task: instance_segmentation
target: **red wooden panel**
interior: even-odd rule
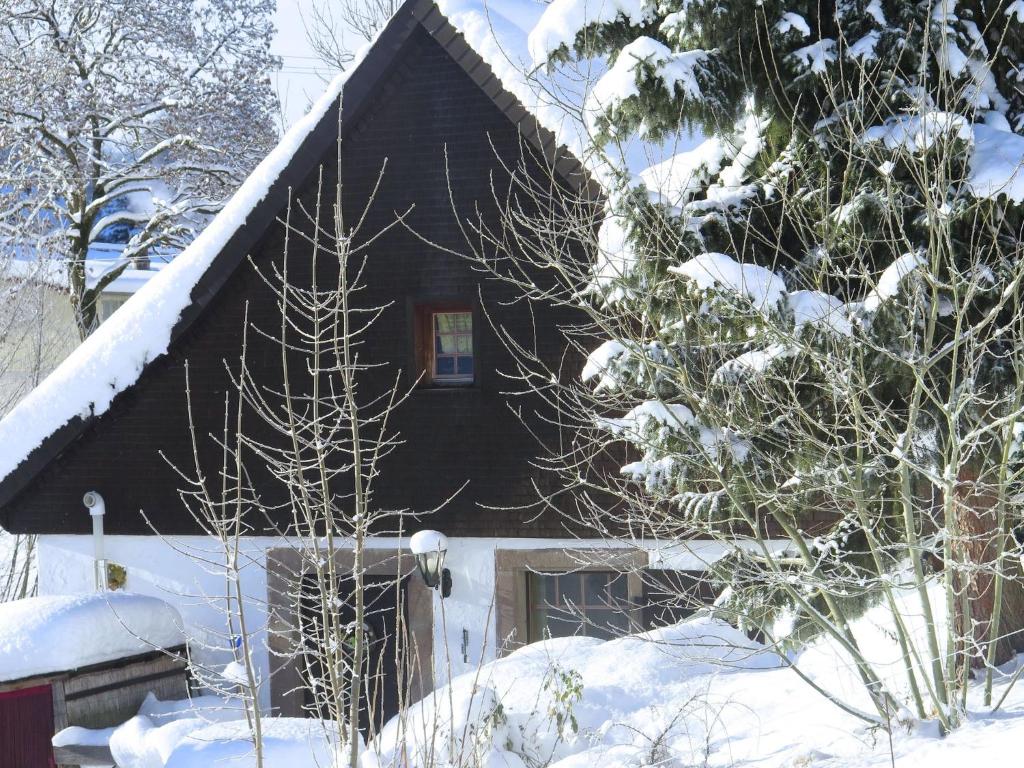
[[[51,743],[53,732],[53,707],[51,687],[47,685],[0,693],[0,768],[55,768]]]

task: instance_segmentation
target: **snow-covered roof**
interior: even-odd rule
[[[0,604],[0,682],[9,681],[66,671],[182,645],[185,641],[181,619],[176,609],[158,598],[121,592],[107,592],[86,595],[34,597]]]
[[[300,145],[336,101],[347,76],[337,77],[307,115],[288,131],[274,150],[260,163],[217,216],[182,253],[143,286],[131,298],[63,361],[43,382],[29,393],[0,423],[0,478],[6,478],[43,441],[74,419],[84,419],[104,413],[116,396],[135,383],[148,364],[167,352],[175,328],[183,312],[192,302],[192,291],[233,234],[242,226],[295,154]]]
[[[217,258],[275,186],[301,148],[327,116],[349,82],[354,85],[371,57],[392,55],[388,51],[374,52],[376,40],[357,54],[356,63],[329,85],[304,118],[293,125],[250,175],[218,215],[183,252],[144,285],[0,422],[0,485],[39,447],[70,424],[83,423],[104,413],[118,395],[136,383],[146,366],[167,352],[184,314],[193,307],[194,292]],[[545,8],[532,0],[438,0],[436,7],[494,73],[504,90],[513,95],[538,124],[555,135],[556,143],[576,154],[586,145],[578,115],[565,105],[573,103],[566,90],[571,84],[523,74],[529,67],[528,34]],[[407,33],[408,24],[397,23],[413,16],[433,34],[439,32],[431,0],[408,0],[376,38]],[[0,495],[0,505],[18,490],[10,488]],[[358,95],[346,92],[345,111]],[[260,216],[252,216],[257,226],[267,226]]]

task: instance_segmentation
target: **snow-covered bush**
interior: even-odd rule
[[[712,711],[725,704],[708,695],[708,680],[746,671],[781,669],[778,656],[723,622],[705,617],[640,635],[605,641],[582,637],[554,639],[531,644],[454,680],[395,718],[371,746],[381,766],[404,764],[412,768],[459,765],[463,768],[535,768],[581,765],[598,754],[616,754],[617,764],[656,765],[643,759],[660,745],[683,761],[709,737],[705,727],[721,738]]]

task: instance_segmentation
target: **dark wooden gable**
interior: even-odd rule
[[[493,185],[501,186],[501,160],[515,167],[525,153],[522,129],[510,119],[511,100],[495,103],[493,78],[453,58],[450,47],[437,42],[442,20],[422,2],[419,14],[391,22],[405,25],[392,42],[398,52],[381,65],[370,94],[358,101],[358,111],[345,108],[341,165],[346,211],[358,212],[385,169],[365,232],[377,232],[393,221],[395,212],[412,208],[407,228],[395,227],[373,244],[362,301],[370,305],[392,303],[364,343],[374,360],[412,372],[415,306],[432,301],[482,302],[503,326],[530,339],[538,328],[546,356],[559,361],[566,345],[556,331],[559,318],[511,300],[512,288],[483,278],[470,263],[445,251],[466,249],[452,209],[447,178],[452,180],[455,207],[463,217],[478,211],[496,222]],[[274,298],[243,256],[222,273],[166,355],[148,366],[137,384],[119,396],[108,412],[92,422],[3,505],[2,523],[13,532],[86,533],[90,523],[80,501],[85,490],[98,490],[106,499],[108,532],[119,534],[183,534],[200,532],[178,497],[184,483],[169,464],[194,473],[185,396],[186,363],[191,383],[192,411],[200,435],[220,433],[230,384],[225,368],[237,362],[245,311],[253,324],[273,329],[280,323]],[[466,536],[549,536],[563,533],[557,514],[537,515],[537,509],[496,511],[537,501],[534,486],[549,487],[553,479],[531,466],[538,446],[507,406],[507,383],[496,372],[513,370],[513,363],[477,309],[477,383],[471,388],[417,391],[396,414],[393,424],[405,443],[388,459],[376,500],[377,507],[426,512],[465,484],[465,489],[433,519],[416,522]],[[323,165],[328,183],[336,176],[336,144],[322,126],[295,159],[306,168],[300,199],[311,206],[316,169]],[[283,240],[280,226],[269,226],[246,250],[263,267],[281,259]],[[277,349],[254,341],[248,364],[258,375],[279,376]],[[202,471],[211,478],[220,470],[220,455],[206,446],[201,452]],[[308,279],[294,250],[289,262],[292,279]],[[274,212],[265,220],[282,213],[284,202],[279,189]],[[540,422],[536,426],[552,443],[556,436]],[[272,520],[266,530],[281,529],[284,521]],[[429,248],[421,237],[442,247]]]

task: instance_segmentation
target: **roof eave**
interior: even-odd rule
[[[391,73],[413,31],[420,26],[436,40],[518,129],[521,136],[542,153],[545,160],[574,191],[595,200],[600,194],[600,188],[579,160],[557,142],[553,133],[541,125],[516,97],[505,89],[488,64],[466,42],[462,35],[439,10],[433,0],[407,0],[387,24],[346,82],[340,97],[341,115],[333,105],[295,151],[294,157],[314,157],[318,160],[311,164],[289,163],[272,184],[267,193],[235,231],[191,291],[190,302],[181,314],[171,332],[168,350],[189,329],[223,287],[235,270],[267,232],[293,190],[301,188],[315,171],[329,146],[338,140],[339,129],[343,140],[349,126],[357,125],[361,113],[369,106],[376,86]],[[10,473],[0,481],[0,525],[10,531],[10,505],[31,483],[100,417],[95,416],[75,417],[49,435]],[[164,354],[147,364],[136,382],[117,395],[118,400],[137,385],[156,360],[167,358]]]

